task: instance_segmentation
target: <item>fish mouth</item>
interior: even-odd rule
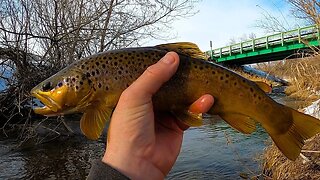
[[[60,115],[59,110],[61,110],[61,106],[54,101],[53,99],[48,96],[51,93],[49,92],[44,92],[40,91],[36,92],[32,91],[31,94],[31,95],[39,100],[44,106],[41,107],[41,106],[34,107],[33,109],[36,114],[39,114],[47,116],[55,116]]]

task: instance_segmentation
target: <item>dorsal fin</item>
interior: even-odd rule
[[[172,51],[185,55],[189,56],[193,58],[202,59],[207,59],[207,57],[204,52],[202,52],[196,44],[189,42],[179,42],[175,43],[161,44],[154,47],[168,51]]]
[[[272,87],[270,86],[266,83],[262,81],[253,81],[256,85],[266,93],[271,93],[272,91]]]

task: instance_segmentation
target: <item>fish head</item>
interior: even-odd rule
[[[31,95],[41,101],[44,106],[42,107],[34,107],[34,113],[49,116],[55,116],[80,112],[79,104],[88,103],[84,101],[87,99],[90,94],[90,81],[86,75],[80,71],[76,69],[69,69],[68,71],[63,70],[45,80],[36,86],[31,90]]]

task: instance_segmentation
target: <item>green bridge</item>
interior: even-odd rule
[[[205,52],[212,58],[210,59],[219,63],[232,64],[248,64],[271,61],[294,58],[299,57],[300,52],[305,52],[305,50],[309,49],[315,46],[319,46],[320,34],[319,27],[316,25],[300,28],[293,30],[279,33],[263,37],[250,40],[227,46],[220,48],[215,49]]]

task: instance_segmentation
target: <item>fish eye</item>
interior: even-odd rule
[[[48,91],[52,89],[52,83],[50,82],[45,82],[47,83],[43,84],[42,89],[44,91]]]

